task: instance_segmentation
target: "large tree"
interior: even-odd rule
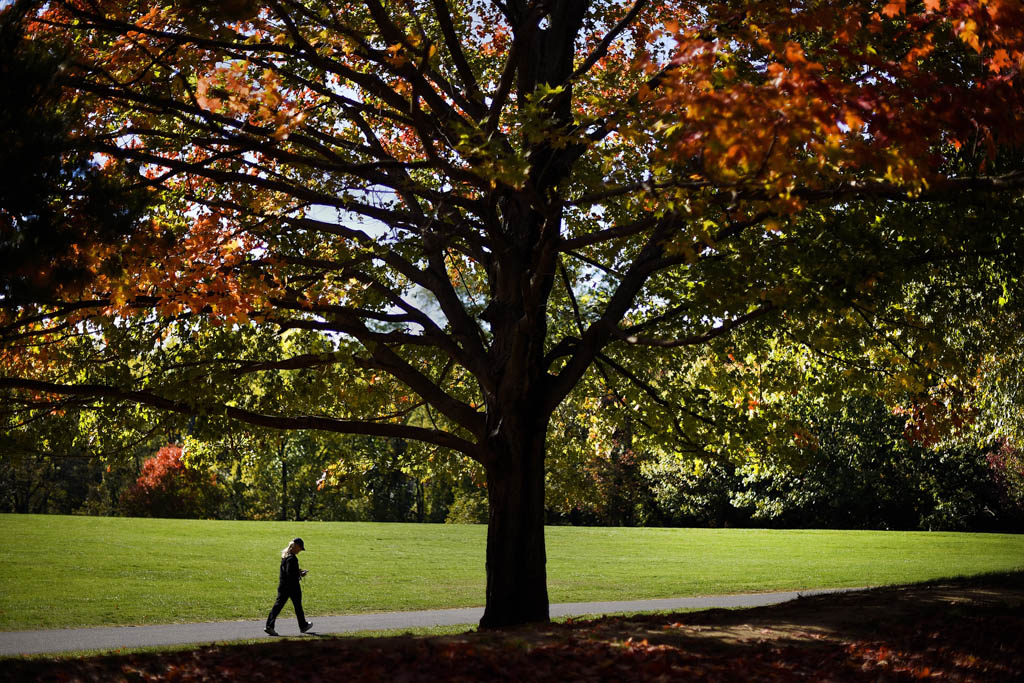
[[[552,415],[577,388],[595,387],[604,402],[627,402],[616,381],[670,416],[638,415],[630,429],[665,427],[680,444],[697,451],[721,428],[702,387],[660,395],[659,355],[711,342],[743,326],[772,325],[810,334],[815,314],[837,321],[830,333],[851,338],[900,325],[882,314],[907,282],[927,281],[933,266],[1012,254],[1024,171],[1013,151],[1024,133],[1024,9],[1013,0],[723,2],[556,0],[289,0],[163,3],[152,0],[14,2],[6,12],[24,16],[32,45],[56,44],[69,56],[59,76],[62,98],[89,112],[74,123],[74,139],[100,172],[129,165],[157,200],[147,222],[116,244],[77,241],[69,251],[86,254],[91,276],[2,302],[4,398],[34,416],[72,399],[132,403],[209,420],[232,419],[268,427],[397,437],[459,452],[485,469],[489,502],[486,609],[481,625],[493,627],[548,619],[543,521],[546,446]],[[294,328],[324,336],[325,351],[281,358],[237,340]],[[232,389],[247,374],[292,371],[303,392],[282,402]],[[24,239],[30,218],[2,213],[4,234]],[[985,212],[961,222],[951,201]],[[920,368],[911,356],[894,354],[893,365]]]

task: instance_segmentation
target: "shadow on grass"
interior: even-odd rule
[[[472,681],[550,681],[715,680],[734,681],[795,679],[857,681],[935,679],[944,680],[1003,681],[1024,679],[1024,571],[804,598],[780,605],[749,609],[609,617],[497,632],[471,633],[444,636],[340,637],[317,635],[245,645],[215,646],[161,653],[141,653],[66,659],[5,660],[0,667],[0,680],[195,681],[247,680]]]

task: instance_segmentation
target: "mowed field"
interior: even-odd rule
[[[0,515],[0,630],[18,630],[96,625],[128,625],[264,618],[275,596],[280,550],[295,536],[303,537],[307,548],[299,563],[310,572],[303,586],[307,616],[483,605],[485,530],[484,526],[359,523],[208,521],[20,515]],[[552,602],[618,600],[832,587],[877,586],[1024,568],[1024,535],[861,531],[548,527],[547,532],[549,594]]]

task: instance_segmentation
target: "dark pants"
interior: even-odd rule
[[[270,629],[274,628],[277,616],[281,611],[287,601],[291,598],[300,629],[306,625],[302,604],[302,596],[301,589],[295,589],[291,592],[279,588],[277,598],[267,618],[266,627]]]

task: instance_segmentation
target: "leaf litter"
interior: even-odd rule
[[[784,604],[750,609],[612,616],[501,631],[470,632],[451,636],[403,636],[379,638],[328,637],[279,641],[249,645],[211,645],[187,651],[109,655],[80,658],[8,659],[0,669],[0,681],[259,681],[300,680],[309,682],[346,680],[402,682],[441,681],[798,681],[909,681],[913,680],[978,681],[1024,680],[1024,574],[1019,573],[802,598]]]

